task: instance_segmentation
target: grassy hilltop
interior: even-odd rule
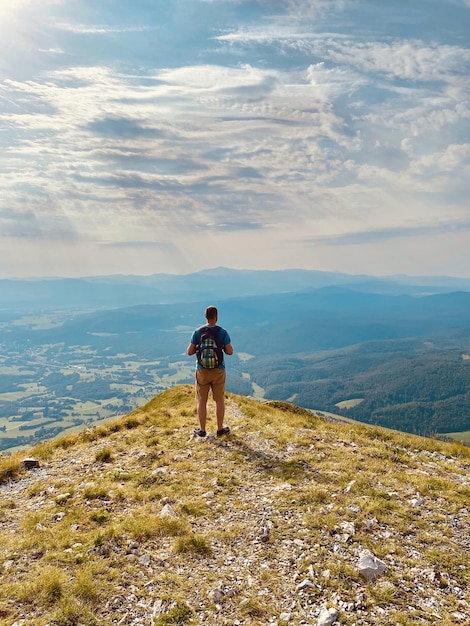
[[[39,469],[23,469],[24,454],[0,458],[1,523],[0,548],[0,626],[191,625],[313,625],[320,624],[402,626],[439,624],[445,626],[470,623],[470,448],[361,424],[332,422],[286,402],[262,402],[228,393],[226,420],[233,432],[225,439],[194,440],[191,435],[197,420],[192,386],[182,385],[166,391],[120,420],[38,446],[27,454],[39,459]],[[370,581],[358,571],[359,557],[368,549],[387,569]],[[209,432],[214,431],[214,407],[210,404]]]

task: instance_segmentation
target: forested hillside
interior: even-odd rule
[[[357,420],[414,433],[427,434],[465,431],[470,429],[470,362],[458,348],[440,349],[425,342],[414,340],[390,341],[368,342],[341,350],[312,354],[283,357],[271,357],[248,362],[246,368],[261,387],[265,389],[266,396],[286,400],[292,400],[304,407],[320,409],[344,415]]]

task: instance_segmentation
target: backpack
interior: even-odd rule
[[[200,342],[197,351],[197,359],[199,364],[205,369],[213,369],[219,366],[223,360],[222,348],[218,344],[217,338],[221,329],[219,326],[206,327],[201,328]]]

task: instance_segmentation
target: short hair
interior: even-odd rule
[[[214,306],[208,306],[205,311],[205,318],[208,320],[216,319],[218,316],[218,311],[216,307]]]

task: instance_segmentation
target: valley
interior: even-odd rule
[[[437,294],[423,295],[420,286],[412,296],[408,284],[401,295],[398,286],[385,282],[382,294],[376,281],[368,291],[364,283],[315,287],[306,288],[304,272],[300,276],[304,290],[252,295],[260,285],[260,276],[254,271],[252,283],[244,272],[245,290],[217,301],[223,325],[229,330],[236,353],[227,360],[227,390],[244,396],[293,402],[306,408],[349,419],[418,434],[456,437],[470,430],[470,293],[436,289]],[[197,291],[188,278],[184,288],[159,294],[163,303],[110,308],[92,304],[100,292],[116,303],[124,298],[118,279],[115,288],[100,291],[94,281],[91,299],[81,292],[81,307],[70,297],[74,290],[64,291],[63,301],[49,280],[50,301],[42,291],[41,307],[22,290],[23,305],[15,310],[14,300],[0,303],[0,450],[12,450],[126,414],[147,402],[164,389],[193,381],[194,360],[187,357],[185,352],[192,329],[201,324],[205,302],[196,299]],[[216,274],[228,282],[232,272]],[[127,293],[138,294],[130,288],[127,277]]]

